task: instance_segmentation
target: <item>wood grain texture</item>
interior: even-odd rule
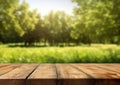
[[[69,64],[56,64],[56,66],[59,80],[60,79],[79,79],[77,78],[81,79],[79,78],[83,79],[87,79],[92,77],[90,76],[75,68],[74,68]]]
[[[120,64],[0,64],[0,85],[120,85]]]
[[[18,65],[0,65],[0,76],[9,72],[18,67],[20,66]]]
[[[0,85],[24,85],[25,83],[26,78],[28,77],[31,72],[35,69],[36,65],[32,64],[23,64],[25,65],[21,65],[13,70],[12,70],[9,72],[5,74],[0,76]]]
[[[120,76],[120,65],[114,64],[116,65],[107,64],[103,64],[101,65],[100,63],[99,65],[95,65],[96,67],[101,68],[106,70],[115,72],[119,74]]]
[[[56,85],[56,81],[57,77],[55,65],[53,64],[40,64],[38,68],[29,76],[27,80],[26,85]]]
[[[90,76],[83,72],[75,68],[74,68],[69,64],[56,64],[56,66],[58,73],[57,71],[58,75],[58,78],[57,85],[93,85],[93,80],[90,80],[91,76]]]
[[[103,66],[102,65],[90,64],[78,64],[80,65],[76,64],[78,65],[75,64],[71,66],[75,67],[77,69],[81,70],[85,72],[93,77],[94,78],[90,80],[94,81],[92,82],[93,84],[91,85],[120,85],[120,78],[119,73],[116,73],[117,69],[115,70],[113,66],[112,68],[110,67],[107,68],[114,69],[114,70],[115,71],[106,69],[99,67],[100,66],[101,66],[103,67],[105,64]],[[118,65],[114,65],[116,69],[116,66],[118,69],[119,66]]]
[[[117,73],[114,71],[109,70],[102,68],[95,66],[97,65],[91,64],[85,64],[81,65],[83,64],[79,65],[74,64],[73,66],[77,69],[81,70],[86,73],[90,75],[94,78],[99,79],[120,79],[120,77],[119,73]],[[113,68],[114,70],[114,67]]]

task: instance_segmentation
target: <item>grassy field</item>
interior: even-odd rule
[[[0,45],[0,63],[120,63],[120,46],[114,45],[93,45],[89,47],[85,46],[73,47],[38,47],[27,47],[29,48],[21,47],[17,47],[11,48],[13,47],[9,47],[6,45]]]

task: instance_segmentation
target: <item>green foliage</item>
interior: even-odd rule
[[[37,13],[37,10],[30,10],[29,8],[29,4],[24,1],[20,4],[18,0],[8,1],[10,0],[1,0],[0,3],[0,42],[5,43],[15,43],[24,42],[25,46],[29,46],[39,42],[44,42],[44,44],[52,45],[57,46],[62,46],[67,45],[68,47],[71,43],[75,45],[87,44],[96,43],[109,43],[120,44],[120,5],[119,7],[120,2],[119,0],[115,1],[116,0],[73,0],[73,2],[77,3],[77,5],[73,10],[75,15],[71,16],[62,11],[59,11],[55,12],[51,11],[50,13],[43,17],[39,16],[41,15]]]
[[[18,36],[22,36],[26,33],[28,33],[28,29],[30,31],[34,29],[35,27],[35,25],[38,21],[38,17],[37,19],[38,13],[37,14],[36,10],[30,11],[29,9],[29,5],[25,2],[23,2],[23,3],[19,5],[18,2],[18,0],[8,1],[10,0],[3,0],[5,1],[0,1],[0,26],[1,24],[0,30],[0,34],[2,37],[0,38],[4,39],[3,42],[9,42],[13,41],[11,40],[16,38],[13,38],[13,36],[17,36],[19,37],[15,37],[18,38],[20,37]],[[9,40],[10,38],[10,41]]]
[[[21,27],[21,29],[25,32],[23,33],[27,33],[29,31],[33,30],[35,27],[35,25],[38,21],[38,17],[37,19],[38,14],[36,10],[30,11],[29,9],[29,5],[25,2],[24,2],[19,6],[18,11],[18,16],[17,14],[19,22],[19,23]]]
[[[11,29],[15,26],[16,23],[14,13],[16,10],[18,2],[18,0],[11,1],[7,0],[3,0],[5,1],[1,0],[0,3],[0,34],[1,36],[5,34],[3,33],[6,33],[6,30]],[[17,29],[17,28],[16,27],[16,29]]]
[[[85,46],[77,47],[62,47],[64,48],[58,47],[49,47],[33,48],[21,48],[17,47],[15,48],[11,48],[6,46],[1,45],[0,48],[0,63],[120,63],[120,47],[115,45],[94,45],[90,47]]]
[[[113,0],[73,0],[74,3],[75,1],[78,5],[75,9],[74,7],[74,12],[76,16],[76,20],[74,24],[74,28],[75,28],[73,32],[73,35],[76,34],[75,37],[79,38],[79,36],[87,36],[88,39],[92,40],[92,42],[100,42],[105,43],[106,41],[111,43],[119,42],[119,37],[120,37],[118,31],[120,26],[119,27],[118,22],[120,25],[119,19],[120,15],[120,11],[117,10],[120,10],[120,6],[117,4],[120,4],[120,1],[117,1],[117,2]],[[115,38],[118,38],[118,42],[117,39],[115,42]],[[101,40],[102,37],[102,42]]]
[[[70,32],[71,28],[71,24],[70,26],[71,22],[71,16],[70,16],[65,13],[61,11],[55,12],[51,11],[48,15],[45,16],[44,20],[44,24],[45,28],[47,28],[49,33],[48,42],[50,42],[50,44],[55,44],[68,42],[70,39],[71,38],[70,34],[71,30]]]

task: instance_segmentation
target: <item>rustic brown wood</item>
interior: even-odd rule
[[[85,64],[77,65],[73,64],[75,65],[71,65],[77,69],[81,70],[92,76],[94,78],[92,80],[94,81],[93,85],[120,85],[120,75],[118,72],[117,74],[115,70],[113,71],[114,70],[110,70],[99,67],[99,65],[93,64]],[[113,65],[116,66],[118,67],[118,65]],[[111,68],[114,69],[114,67]]]
[[[86,73],[92,76],[92,77],[98,79],[96,78],[100,79],[103,78],[101,79],[105,79],[108,78],[106,79],[116,78],[116,79],[120,78],[120,77],[119,73],[117,73],[114,71],[104,69],[96,66],[97,65],[89,64],[86,64],[82,65],[73,65],[74,67],[85,72]]]
[[[56,64],[57,69],[58,73],[58,77],[59,81],[58,79],[59,82],[56,83],[59,85],[93,85],[94,81],[89,79],[92,78],[92,77],[81,71],[73,67],[69,64]]]
[[[25,85],[56,85],[56,81],[57,77],[55,65],[53,64],[42,64],[28,77],[30,78],[28,78],[26,83],[28,83]]]
[[[6,74],[0,76],[0,85],[25,85],[25,80],[34,69],[35,69],[36,65],[30,64],[32,65],[24,64],[18,67],[13,70],[11,70],[11,71],[6,73]]]
[[[6,74],[8,72],[16,68],[17,67],[19,67],[19,65],[0,65],[0,75]]]
[[[105,69],[111,71],[113,71],[119,74],[120,74],[120,65],[114,64],[116,65],[108,64],[101,64],[103,65],[99,64],[94,66],[96,66],[96,67]]]
[[[120,64],[38,64],[40,65],[36,64],[0,64],[0,85],[120,85]]]
[[[10,64],[8,64],[0,64],[0,68],[6,66]]]
[[[88,75],[77,69],[72,67],[71,65],[67,64],[56,64],[56,66],[58,73],[57,71],[58,75],[58,78],[61,79],[72,79],[70,78],[75,79],[79,79],[77,78],[86,79],[90,78],[92,77]]]
[[[94,83],[93,85],[120,85],[120,79],[96,79],[95,78]]]

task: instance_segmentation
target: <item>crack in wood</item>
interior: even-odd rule
[[[88,78],[93,79],[95,78],[91,75],[87,73],[81,69],[76,67],[77,66],[71,65],[69,65],[76,69],[82,72],[88,76]]]
[[[27,85],[27,81],[28,79],[31,75],[40,65],[39,63],[28,75],[25,79],[24,81],[24,85]]]

